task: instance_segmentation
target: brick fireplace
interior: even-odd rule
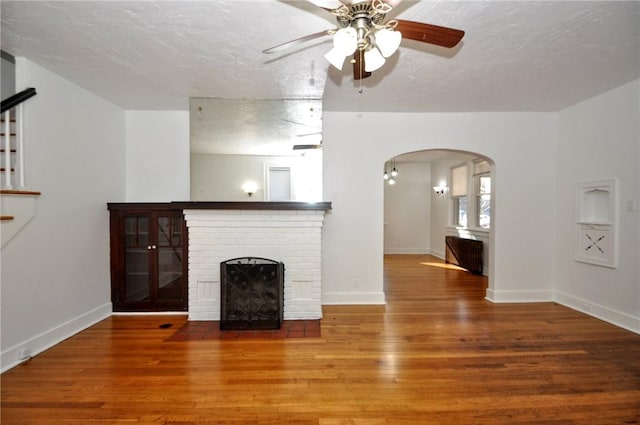
[[[184,213],[189,232],[189,281],[188,286],[189,308],[189,320],[220,320],[221,297],[220,274],[220,263],[232,258],[246,257],[269,258],[283,263],[287,266],[284,281],[284,320],[307,320],[322,318],[321,299],[321,266],[322,228],[325,212],[331,208],[329,203],[310,204],[289,202],[281,203],[259,202],[241,203],[206,203],[195,209],[184,208]],[[213,208],[207,209],[207,204]]]

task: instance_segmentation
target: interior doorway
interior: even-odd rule
[[[393,186],[381,179],[384,185],[384,255],[400,255],[404,254],[431,255],[445,261],[446,252],[445,239],[452,236],[481,241],[483,245],[483,274],[491,280],[492,260],[493,217],[495,213],[495,202],[492,193],[495,186],[492,160],[480,154],[469,152],[446,150],[427,150],[407,153],[388,159],[382,174],[396,168]],[[464,185],[460,186],[461,175]]]

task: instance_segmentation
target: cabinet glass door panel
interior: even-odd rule
[[[182,252],[181,248],[167,247],[158,247],[158,289],[157,287],[158,300],[180,300],[182,297]]]
[[[183,279],[183,254],[181,234],[182,224],[182,216],[170,216],[168,217],[158,217],[158,242],[157,253],[158,257],[157,266],[158,281],[157,294],[158,301],[163,301],[178,300],[182,299]]]
[[[172,222],[171,233],[171,244],[175,247],[182,246],[182,235],[183,217],[181,216],[171,217]]]
[[[125,264],[124,287],[124,295],[125,301],[139,301],[148,300],[150,295],[149,278],[150,280],[149,255],[149,235],[148,231],[149,227],[149,219],[146,217],[139,217],[133,216],[125,218]]]

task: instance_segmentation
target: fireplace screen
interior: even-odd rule
[[[283,319],[284,264],[269,259],[245,257],[228,260],[220,264],[221,290],[221,314],[220,329],[224,330],[261,329],[279,329]]]

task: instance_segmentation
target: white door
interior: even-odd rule
[[[268,172],[268,201],[291,201],[291,173],[289,167],[269,167]]]

